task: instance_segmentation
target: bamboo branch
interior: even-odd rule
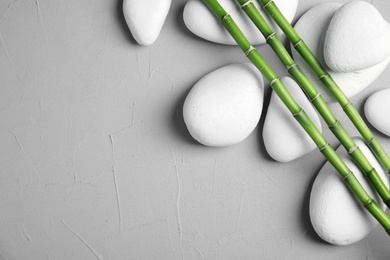
[[[383,227],[390,236],[390,218],[370,196],[365,190],[356,177],[317,128],[305,112],[294,99],[278,76],[254,47],[250,43],[229,14],[222,7],[217,0],[203,0],[225,27],[238,44],[245,54],[252,62],[269,82],[273,89],[295,118],[313,140],[321,152],[339,173],[355,195],[368,211],[372,214]]]
[[[287,20],[281,12],[273,0],[259,0],[268,12],[292,43],[294,47],[310,66],[318,76],[323,83],[330,91],[334,96],[366,142],[377,159],[390,175],[390,158],[382,146],[370,130],[358,112],[356,108],[327,71],[324,68],[306,44]]]
[[[369,179],[379,194],[386,205],[390,208],[390,191],[376,170],[369,161],[347,132],[340,121],[336,117],[331,110],[320,93],[293,59],[271,27],[269,25],[255,5],[252,0],[237,0],[244,11],[260,31],[276,54],[286,67],[288,71],[297,82],[320,114],[332,132],[341,143],[360,169],[364,172],[365,176]]]

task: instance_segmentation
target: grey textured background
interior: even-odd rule
[[[318,150],[290,163],[276,163],[265,152],[261,134],[271,89],[266,87],[264,112],[258,128],[242,143],[227,148],[210,148],[197,144],[186,131],[181,112],[184,99],[195,82],[211,71],[227,64],[247,61],[239,48],[211,43],[194,36],[184,25],[182,15],[186,0],[174,0],[160,36],[152,46],[142,47],[135,43],[125,23],[121,9],[121,1],[99,0],[69,0],[65,1],[41,0],[2,0],[0,4],[0,259],[271,259],[389,259],[389,238],[379,225],[366,239],[349,246],[339,247],[322,242],[312,229],[308,214],[309,193],[316,175],[325,162]],[[376,81],[352,100],[361,111],[365,100],[374,91],[388,87],[390,80],[390,66]],[[260,50],[281,76],[288,75],[268,46],[260,46]],[[390,3],[386,0],[372,1],[386,19],[390,21]],[[312,6],[325,1],[300,0],[295,20]],[[331,105],[353,136],[357,134],[338,106]],[[389,152],[390,139],[373,130]],[[325,135],[334,145],[338,144],[325,128]]]

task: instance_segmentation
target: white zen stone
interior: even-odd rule
[[[324,3],[314,7],[302,15],[295,25],[294,28],[312,51],[319,61],[330,74],[343,91],[347,97],[351,98],[371,84],[384,70],[390,61],[390,55],[382,62],[369,68],[353,72],[337,72],[331,71],[324,61],[324,43],[327,29],[332,18],[335,13],[342,5],[338,3]],[[323,83],[319,80],[317,75],[303,59],[297,51],[291,46],[293,56],[295,60],[300,66],[305,73],[323,95],[325,99],[328,103],[337,102],[333,96]],[[390,25],[387,23],[388,30],[390,30]]]
[[[377,9],[369,3],[362,1],[352,1],[342,6],[334,15],[329,25],[326,35],[324,45],[324,56],[326,64],[334,71],[345,72],[352,72],[368,68],[377,64],[385,60],[390,54],[390,34],[385,21]]]
[[[258,123],[261,116],[264,96],[264,85],[262,76],[255,66],[249,63],[243,64],[234,64],[225,66],[214,71],[201,78],[193,87],[188,94],[184,103],[183,110],[184,121],[191,135],[199,142],[208,146],[226,146],[238,143],[245,139],[254,130]]]
[[[385,89],[376,92],[369,97],[366,102],[364,108],[365,115],[368,120],[376,129],[380,131],[384,134],[390,137],[390,89]]]
[[[270,102],[267,112],[263,129],[263,138],[266,150],[273,159],[280,162],[288,162],[298,158],[306,154],[315,149],[316,145],[292,115],[275,92],[272,92]],[[321,131],[321,122],[316,112],[297,83],[291,78],[287,77],[283,77],[282,80],[289,91],[298,103],[306,112],[320,131]]]
[[[378,224],[374,217],[369,213],[351,191],[340,175],[327,161],[320,171],[314,182],[310,197],[310,218],[313,226],[317,234],[324,240],[335,245],[348,245],[356,242],[366,237]],[[351,157],[350,157],[345,150],[341,145],[336,151],[341,157],[349,168],[355,175],[364,188],[377,203],[384,209],[385,205],[382,200],[364,174],[356,165]],[[360,148],[366,157],[379,174],[384,182],[388,185],[389,178],[364,142],[361,138],[353,138],[355,142]]]
[[[123,0],[123,11],[126,22],[135,40],[141,45],[150,45],[155,42],[159,35],[168,13],[171,5],[171,0]]]
[[[222,44],[237,45],[233,38],[230,35],[219,20],[214,15],[209,9],[206,4],[199,0],[190,0],[185,6],[183,14],[183,17],[185,24],[190,31],[201,38],[214,42]],[[264,44],[266,40],[243,11],[237,1],[227,0],[220,0],[219,2],[223,7],[231,16],[249,40],[253,45]],[[295,15],[298,4],[298,0],[290,0],[286,1],[282,0],[276,0],[274,1],[283,13],[288,21],[291,22]],[[275,31],[281,36],[282,32],[275,22],[270,18],[267,13],[257,1],[253,2],[258,8],[263,16]]]

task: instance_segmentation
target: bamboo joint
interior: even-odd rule
[[[296,63],[293,64],[288,66],[286,66],[287,71],[289,71],[294,67],[299,65]]]
[[[374,200],[370,198],[370,199],[367,200],[364,204],[365,207],[367,207],[374,202]]]
[[[221,20],[222,22],[230,17],[230,15],[228,12]]]
[[[293,114],[294,117],[296,117],[301,114],[304,110],[302,109],[298,112]]]
[[[339,122],[337,119],[336,122],[334,124],[330,125],[328,125],[329,130],[330,129],[336,126]]]
[[[295,48],[303,42],[303,41],[301,38],[298,42],[293,45],[294,47]]]
[[[349,156],[350,155],[359,147],[356,145],[353,147],[349,150],[348,151]]]
[[[344,112],[350,105],[352,105],[351,101],[347,101],[349,102],[343,107]]]
[[[325,74],[324,74],[320,76],[319,77],[320,81],[321,80],[326,77],[330,76],[331,75],[327,73]]]
[[[313,102],[322,95],[321,94],[321,93],[318,92],[316,95],[317,96],[314,96],[311,100],[311,102]]]
[[[270,4],[274,2],[275,1],[271,0],[262,7],[265,9],[270,5]]]
[[[369,146],[377,139],[374,137],[368,142],[365,143]]]
[[[271,33],[266,39],[266,42],[268,42],[268,41],[273,39],[273,37],[277,34],[275,32]]]
[[[371,170],[366,173],[367,178],[368,177],[375,172],[375,168],[372,168]],[[389,198],[385,200],[390,200],[390,198]]]
[[[271,88],[276,82],[280,80],[280,78],[277,78],[273,79],[270,83]]]
[[[254,1],[253,0],[249,0],[247,1],[241,5],[241,8],[245,8],[246,6],[250,6],[249,5],[254,3]]]
[[[323,151],[325,149],[327,149],[325,148],[329,145],[328,141],[324,146],[320,147],[319,148],[320,151]]]
[[[353,174],[351,170],[343,179],[345,181],[351,176],[353,176],[351,175]]]
[[[248,56],[250,52],[251,52],[256,49],[252,46],[251,45],[247,51],[245,51],[245,56]]]

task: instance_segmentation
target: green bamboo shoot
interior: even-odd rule
[[[370,196],[365,190],[356,177],[317,128],[305,112],[294,99],[278,76],[254,47],[250,43],[229,14],[222,7],[217,0],[204,0],[205,3],[222,23],[246,55],[270,83],[270,85],[298,122],[313,140],[321,152],[339,173],[355,195],[364,206],[377,220],[383,227],[390,236],[390,218]]]
[[[290,40],[294,47],[315,72],[323,83],[330,91],[339,103],[347,115],[353,123],[377,159],[390,175],[390,158],[380,143],[370,130],[353,104],[340,88],[328,72],[324,68],[306,44],[287,20],[281,12],[273,0],[260,0],[264,7]]]
[[[320,93],[304,73],[296,62],[292,58],[276,34],[264,18],[251,0],[237,0],[244,11],[264,36],[268,43],[286,67],[288,71],[297,82],[306,94],[322,117],[332,132],[344,147],[360,169],[364,172],[366,177],[369,179],[380,195],[385,204],[390,208],[390,191],[387,186],[381,178],[377,171],[371,164],[358,146],[347,132],[340,121],[335,116]]]

